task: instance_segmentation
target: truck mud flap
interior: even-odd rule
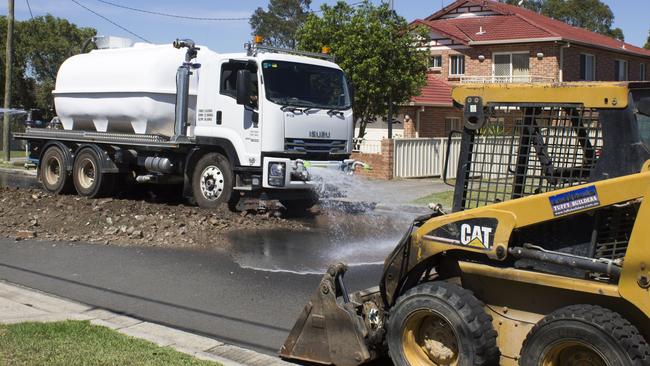
[[[368,334],[364,321],[357,311],[360,304],[351,301],[343,285],[342,276],[347,269],[344,264],[338,264],[330,267],[324,276],[309,302],[305,307],[290,333],[279,353],[280,358],[330,365],[345,366],[356,366],[369,361],[372,357],[365,340]]]

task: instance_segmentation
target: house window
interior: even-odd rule
[[[615,60],[615,80],[619,81],[623,81],[628,80],[628,62],[624,60]]]
[[[462,127],[461,120],[459,117],[446,117],[445,120],[445,134],[448,135],[452,131],[462,131]]]
[[[463,55],[451,55],[450,58],[449,74],[452,76],[463,75],[465,74],[465,56]]]
[[[429,63],[429,67],[432,68],[437,69],[442,68],[442,56],[440,55],[434,55],[430,57]]]
[[[495,82],[525,82],[529,81],[529,52],[521,53],[497,53],[493,54],[493,77]]]
[[[645,63],[641,63],[640,65],[640,69],[639,80],[644,81],[646,80],[646,65]]]
[[[590,54],[580,54],[580,79],[586,81],[591,81],[595,80],[595,56]]]

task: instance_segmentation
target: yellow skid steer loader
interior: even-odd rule
[[[650,365],[650,152],[650,82],[592,83],[466,85],[455,87],[452,99],[464,111],[463,131],[451,131],[449,147],[455,134],[460,135],[460,159],[456,170],[453,213],[445,213],[438,205],[430,215],[416,219],[386,261],[379,287],[349,294],[342,279],[347,268],[342,264],[331,266],[300,316],[280,352],[282,358],[321,364],[359,365],[388,354],[395,365]]]

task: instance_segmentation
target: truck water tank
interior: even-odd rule
[[[176,70],[184,62],[185,50],[174,49],[172,45],[156,45],[137,43],[132,47],[96,50],[71,57],[64,62],[58,71],[54,95],[56,112],[66,130],[82,130],[102,132],[113,132],[173,136],[174,126],[176,91]],[[198,70],[194,70],[190,83],[189,123],[194,121],[196,106],[196,93],[198,81]]]

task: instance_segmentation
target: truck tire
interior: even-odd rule
[[[215,208],[224,203],[228,203],[230,209],[230,202],[239,197],[233,193],[233,173],[229,162],[222,154],[216,153],[208,153],[197,162],[192,175],[192,187],[193,197],[198,206],[204,208]]]
[[[560,309],[548,315],[536,324],[526,337],[522,347],[520,365],[598,365],[645,366],[650,365],[650,348],[646,340],[639,334],[638,329],[616,312],[594,305],[572,305]]]
[[[84,149],[75,156],[72,175],[75,188],[79,195],[91,198],[101,197],[110,195],[114,190],[116,178],[116,174],[102,173],[100,166],[100,158],[94,150],[90,149]]]
[[[496,344],[497,334],[493,327],[491,317],[485,313],[483,304],[469,291],[451,283],[440,281],[420,284],[403,294],[391,310],[388,322],[387,340],[390,356],[395,365],[413,366],[428,365],[448,365],[469,366],[498,365],[500,353]]]
[[[73,186],[70,175],[66,168],[66,162],[64,152],[57,146],[50,146],[43,154],[40,159],[39,178],[45,190],[50,193],[55,194],[63,194],[72,192]]]

